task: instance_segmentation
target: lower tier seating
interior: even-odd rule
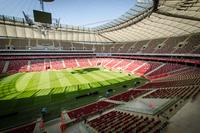
[[[33,133],[35,128],[36,124],[35,122],[28,124],[15,128],[5,131],[3,132],[6,133]]]
[[[196,95],[196,92],[197,94],[199,90],[199,86],[184,86],[182,87],[178,87],[162,88],[157,90],[144,97],[145,98],[176,98],[174,97],[185,99],[185,98],[189,98],[191,96]]]
[[[15,60],[12,60],[11,62],[10,60],[7,71],[10,72],[23,72],[27,71],[28,67],[27,69],[28,64],[28,60],[17,60],[19,61]]]
[[[6,61],[0,61],[0,73],[2,73],[4,68],[5,62]]]
[[[160,81],[151,82],[139,88],[143,89],[156,88],[161,88],[174,87],[185,86],[200,85],[200,80],[197,76],[197,78],[186,79],[180,80],[166,81],[163,79],[165,81],[160,80]]]
[[[41,71],[45,70],[44,65],[44,60],[31,60],[30,69],[30,71]]]
[[[119,101],[123,101],[127,102],[139,96],[140,96],[145,93],[149,91],[147,90],[131,90],[126,92],[125,92],[117,95],[110,98],[108,99]]]
[[[105,109],[113,105],[114,105],[114,104],[103,101],[100,101],[98,102],[84,106],[77,109],[72,110],[68,112],[68,114],[71,119],[84,117],[90,115],[94,113],[96,113],[101,110]]]
[[[61,70],[59,69],[64,69],[64,66],[62,60],[53,60],[52,59],[51,64],[52,69]]]
[[[161,130],[163,126],[162,126],[164,122],[158,119],[141,116],[131,114],[117,111],[112,111],[110,112],[105,114],[99,117],[88,122],[86,123],[89,125],[95,130],[100,133],[104,133],[113,132],[118,133],[125,132],[123,133],[139,132],[146,133],[153,132],[157,132]]]
[[[83,67],[94,67],[98,66],[108,68],[106,69],[118,70],[133,74],[136,74],[140,76],[144,76],[149,79],[152,80],[156,80],[165,77],[177,74],[178,73],[182,73],[191,69],[192,68],[185,65],[176,64],[172,63],[162,63],[158,62],[146,61],[130,60],[124,59],[104,58],[86,58],[84,59],[47,59],[27,60],[15,60],[1,61],[0,71],[9,72],[15,73],[16,72],[40,71],[43,71],[51,69],[58,69],[56,70],[68,68]],[[199,69],[195,68],[195,72],[199,73]]]

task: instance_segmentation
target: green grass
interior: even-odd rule
[[[108,89],[114,89],[114,91],[111,95],[117,94],[117,93],[125,91],[131,87],[135,87],[135,82],[140,81],[141,84],[147,81],[147,80],[134,75],[130,76],[124,73],[114,72],[102,69],[95,68],[77,69],[70,69],[55,71],[34,72],[26,73],[18,73],[13,75],[3,76],[0,80],[0,119],[4,121],[0,123],[0,129],[7,127],[14,126],[21,123],[30,121],[35,119],[40,116],[40,111],[42,107],[48,107],[49,113],[47,116],[47,120],[59,117],[61,110],[65,109],[69,110],[98,100],[102,97],[104,97],[105,93]],[[75,99],[75,97],[92,91],[98,91],[100,95],[86,97],[79,99]],[[19,113],[16,115],[1,118],[1,117],[12,113]],[[122,87],[123,85],[127,85],[127,88]]]
[[[112,72],[104,70],[96,69],[92,70],[92,67],[90,71],[84,71],[84,69],[78,69],[72,70],[74,69],[55,71],[36,72],[24,73],[20,73],[3,78],[0,82],[0,100],[4,100],[17,99],[29,97],[34,96],[49,95],[49,93],[54,94],[55,92],[54,90],[60,90],[55,93],[62,93],[66,90],[68,92],[78,91],[87,89],[100,87],[109,85],[121,82],[135,78],[134,76],[129,76],[125,74],[116,72]],[[14,95],[10,96],[10,95],[14,93]],[[52,90],[52,92],[50,91],[48,90]]]

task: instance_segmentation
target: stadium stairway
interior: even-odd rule
[[[87,59],[88,62],[91,67],[92,65],[92,64],[90,60],[91,59]]]
[[[9,64],[9,61],[6,61],[4,66],[2,72],[3,73],[7,72]]]
[[[72,126],[68,128],[64,131],[62,132],[65,133],[93,133],[90,128],[88,128],[85,124],[81,122],[82,123],[77,123]]]
[[[169,124],[168,125],[164,131],[165,132],[171,132],[188,133],[196,133],[200,131],[200,128],[198,122],[199,124],[200,112],[199,114],[200,106],[200,95],[197,96],[199,97],[196,97],[195,101],[190,101],[183,106],[183,108],[182,108],[169,120]],[[174,124],[175,122],[176,124],[176,125]]]
[[[144,75],[147,76],[152,73],[156,71],[165,65],[166,64],[163,64],[161,65],[149,72]]]
[[[127,102],[113,100],[108,99],[104,99],[103,101],[115,104],[125,104]]]
[[[60,129],[60,118],[59,118],[52,120],[45,123],[45,126],[47,133],[62,133]]]
[[[30,60],[28,61],[27,70],[30,71],[31,69],[31,61]]]
[[[77,66],[80,67],[80,65],[78,61],[76,60],[78,59],[75,59]]]

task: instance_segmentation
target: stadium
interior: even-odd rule
[[[200,129],[199,125],[200,121],[200,13],[200,0],[125,0],[121,1],[107,0],[96,0],[95,2],[91,0],[78,1],[36,0],[16,0],[16,2],[9,0],[2,0],[0,7],[0,128],[0,132],[5,133],[174,133],[178,132],[183,133],[198,133]],[[107,15],[116,13],[114,17],[108,17],[110,20],[103,19],[101,15]],[[78,15],[73,14],[74,10],[63,10],[67,8],[75,8],[79,11]],[[91,13],[98,19],[92,21],[90,17],[84,16]],[[73,21],[69,21],[74,18],[82,18],[85,20],[78,20],[78,24]],[[89,10],[89,13],[85,13],[82,7],[83,5]],[[103,3],[100,14],[97,10],[101,3]],[[67,13],[72,13],[72,17],[67,16]],[[110,12],[107,11],[107,5],[110,10]],[[94,4],[94,7],[90,7],[90,5]],[[64,12],[66,14],[58,16]]]

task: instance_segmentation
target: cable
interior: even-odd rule
[[[82,25],[83,26],[89,26],[103,23],[112,21],[112,19],[107,19],[109,20],[97,21],[99,22],[90,23]]]

